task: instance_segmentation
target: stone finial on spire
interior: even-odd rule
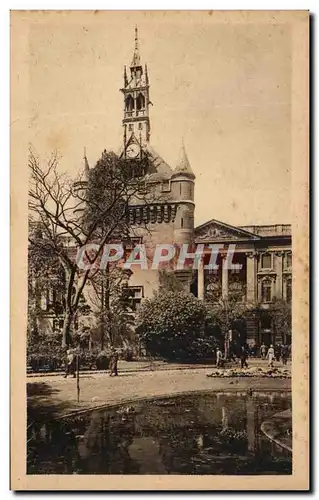
[[[124,66],[124,87],[126,87],[128,83],[127,73],[126,66]]]
[[[145,81],[148,86],[149,81],[148,74],[148,69],[146,63],[145,66]]]
[[[133,57],[132,61],[131,66],[132,67],[140,66],[140,59],[139,48],[138,29],[136,25],[135,30],[135,44]]]
[[[189,177],[195,178],[195,176],[193,172],[187,155],[185,146],[184,141],[184,139],[182,139],[182,145],[181,147],[179,156],[176,167],[174,171],[174,174],[183,174],[188,176]]]

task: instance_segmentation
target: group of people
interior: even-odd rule
[[[274,346],[272,343],[269,348],[262,342],[260,349],[260,355],[261,359],[268,359],[268,366],[273,366],[274,361],[282,361],[283,365],[286,365],[289,357],[291,353],[291,347],[286,344],[281,344],[283,345],[277,344]]]
[[[291,353],[290,347],[285,344],[273,346],[272,343],[268,348],[263,342],[260,348],[260,357],[264,360],[268,360],[268,367],[274,367],[274,361],[282,361],[283,365],[286,365],[289,357]],[[241,368],[248,367],[247,359],[248,357],[248,352],[245,346],[241,346],[239,352],[236,356],[232,350],[230,353],[230,358],[236,362],[239,357],[241,365]],[[225,363],[226,360],[219,346],[216,351],[216,367],[222,367]]]
[[[241,346],[240,351],[237,355],[233,352],[235,351],[230,351],[230,357],[232,360],[237,362],[237,357],[239,357],[241,365],[241,368],[248,367],[247,359],[248,355],[247,351],[245,347],[246,346]],[[218,347],[216,351],[216,367],[220,367],[224,366],[226,360],[220,348]]]
[[[66,353],[66,361],[64,378],[67,378],[68,375],[72,375],[74,379],[76,376],[76,351],[73,349],[68,349]],[[109,364],[110,376],[118,376],[118,362],[119,356],[117,352],[114,348],[111,348],[111,352]]]

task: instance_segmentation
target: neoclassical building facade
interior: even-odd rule
[[[254,305],[258,305],[266,310],[270,308],[274,299],[284,300],[291,304],[292,294],[292,273],[291,226],[287,224],[242,226],[236,227],[213,219],[195,228],[195,243],[205,243],[205,247],[209,245],[215,245],[221,248],[217,260],[217,270],[205,270],[205,264],[209,262],[209,252],[204,258],[198,270],[197,281],[194,290],[198,298],[209,301],[215,301],[222,297],[226,299],[235,294],[236,299]],[[246,337],[247,343],[251,344],[264,342],[268,344],[282,341],[281,337],[277,339],[272,325],[265,314],[264,323],[259,324],[252,318],[246,323]],[[224,251],[230,247],[234,249],[232,262],[240,265],[241,269],[228,269]]]

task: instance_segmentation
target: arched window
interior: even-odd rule
[[[125,102],[125,106],[127,111],[132,111],[134,108],[134,101],[133,97],[129,94],[126,99]]]
[[[139,93],[137,98],[136,101],[136,108],[137,110],[141,110],[141,109],[145,108],[145,98],[143,94],[141,93]]]

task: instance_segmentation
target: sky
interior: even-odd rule
[[[291,25],[282,22],[232,18],[222,19],[211,15],[194,13],[86,12],[64,12],[46,12],[35,17],[29,28],[28,83],[30,141],[41,157],[47,157],[56,148],[61,155],[60,168],[74,177],[82,166],[84,146],[91,167],[104,149],[117,151],[122,142],[123,96],[119,90],[123,84],[123,66],[130,64],[134,47],[134,27],[138,25],[142,63],[147,63],[150,83],[151,144],[174,169],[183,138],[191,165],[196,176],[195,193],[195,225],[214,219],[236,225],[291,223],[291,77],[292,73],[291,44]]]

